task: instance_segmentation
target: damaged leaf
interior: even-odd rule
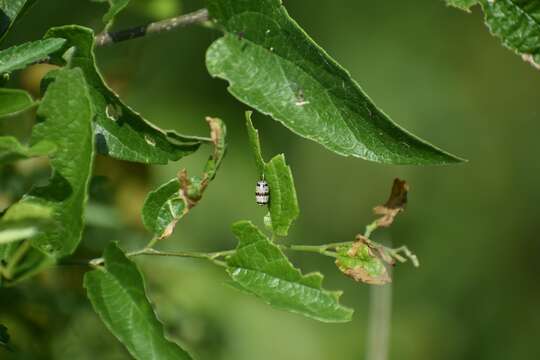
[[[393,259],[387,254],[382,252],[377,248],[370,245],[366,238],[362,236],[358,236],[355,242],[348,246],[344,246],[337,249],[337,259],[335,263],[342,272],[356,281],[374,285],[383,285],[391,282],[391,278],[387,269],[385,263],[393,264]]]
[[[32,239],[32,245],[51,256],[58,258],[73,253],[81,240],[84,224],[83,216],[88,197],[87,193],[93,166],[94,148],[92,121],[94,116],[87,85],[80,69],[62,69],[49,73],[47,80],[51,81],[48,86],[37,112],[40,122],[33,127],[31,144],[38,144],[44,141],[51,141],[56,147],[56,151],[50,155],[50,163],[54,170],[48,184],[34,189],[21,201],[53,208],[53,219],[62,225],[57,227],[53,230]]]
[[[207,117],[206,120],[209,124],[211,136],[209,140],[213,147],[213,150],[205,166],[202,178],[196,177],[189,177],[185,169],[179,172],[178,177],[171,180],[150,193],[145,201],[142,212],[142,219],[144,226],[156,236],[160,238],[165,238],[171,235],[177,222],[191,210],[200,200],[210,181],[214,179],[224,157],[226,150],[226,127],[222,120],[215,118]]]
[[[300,314],[313,319],[325,322],[350,322],[353,310],[343,306],[339,302],[340,292],[323,290],[322,285],[323,276],[319,273],[313,273],[304,275],[290,263],[279,247],[274,244],[256,227],[248,221],[241,221],[233,224],[233,231],[239,242],[235,253],[227,259],[228,272],[237,288],[245,292],[255,295],[270,305],[280,309]]]
[[[280,236],[287,236],[289,228],[299,215],[299,207],[292,172],[285,160],[285,156],[280,154],[272,158],[269,162],[265,162],[262,156],[260,142],[258,132],[254,127],[251,120],[252,113],[248,111],[246,114],[246,124],[249,138],[257,167],[259,171],[268,183],[270,191],[269,214],[269,218],[264,220],[270,223],[274,234]]]
[[[73,25],[50,29],[45,36],[65,39],[64,51],[74,46],[75,50],[71,53],[69,63],[70,67],[78,67],[82,69],[86,80],[89,85],[90,96],[96,112],[95,124],[96,152],[121,160],[151,164],[165,164],[169,161],[175,161],[196,151],[202,143],[197,139],[177,134],[172,131],[165,131],[157,127],[146,120],[139,114],[123,103],[119,97],[107,86],[102,76],[97,69],[94,53],[94,35],[91,29]],[[56,63],[64,65],[65,61],[60,55],[52,59]]]
[[[393,183],[390,196],[386,203],[384,205],[376,206],[373,210],[376,215],[381,215],[383,216],[376,220],[377,227],[387,227],[391,225],[398,214],[403,211],[407,202],[407,198],[409,187],[406,181],[396,178]]]

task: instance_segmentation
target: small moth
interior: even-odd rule
[[[269,202],[270,194],[270,190],[268,184],[265,180],[261,180],[257,182],[256,187],[255,195],[257,204],[263,206],[268,204]]]

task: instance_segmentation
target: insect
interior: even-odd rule
[[[255,195],[256,201],[257,204],[263,206],[268,204],[269,203],[270,195],[270,190],[268,184],[265,180],[261,180],[257,182],[256,187]]]

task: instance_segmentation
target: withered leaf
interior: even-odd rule
[[[374,285],[383,285],[391,282],[391,278],[387,269],[384,263],[385,261],[377,248],[370,246],[365,237],[359,235],[354,243],[348,246],[344,246],[337,249],[337,259],[335,263],[342,272],[356,281]]]
[[[409,189],[407,182],[398,178],[396,178],[393,183],[390,196],[385,204],[383,205],[376,206],[373,210],[376,215],[383,215],[375,221],[378,227],[389,227],[393,222],[395,218],[399,213],[403,211],[407,202],[407,196]]]

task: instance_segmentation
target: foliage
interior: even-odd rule
[[[158,165],[176,161],[197,151],[205,144],[212,149],[200,176],[189,176],[186,169],[148,194],[142,210],[142,222],[150,234],[150,241],[140,250],[125,252],[110,238],[101,258],[84,261],[93,268],[84,275],[84,287],[93,307],[107,327],[136,359],[191,359],[190,355],[173,341],[169,340],[148,299],[142,274],[132,259],[143,255],[198,258],[223,268],[230,277],[235,288],[259,298],[273,307],[325,322],[345,322],[351,320],[353,310],[338,303],[340,292],[323,290],[321,273],[304,274],[285,256],[288,251],[311,252],[332,258],[340,271],[356,281],[381,286],[391,281],[389,267],[408,260],[418,267],[418,259],[405,247],[391,248],[372,240],[371,235],[376,229],[390,226],[405,207],[409,187],[403,180],[395,179],[388,202],[373,209],[379,217],[353,240],[317,245],[292,244],[286,236],[301,212],[291,168],[282,153],[266,161],[262,154],[259,133],[252,124],[252,112],[246,112],[247,133],[259,178],[267,181],[270,189],[270,201],[266,218],[269,234],[265,234],[249,220],[233,223],[232,232],[239,242],[235,249],[214,252],[160,251],[155,246],[171,236],[180,220],[198,204],[223,163],[227,147],[226,124],[220,118],[206,117],[211,132],[209,137],[184,135],[157,127],[130,107],[106,84],[96,62],[94,30],[77,25],[50,28],[43,38],[12,46],[0,51],[0,75],[5,76],[39,62],[47,62],[58,67],[42,78],[40,99],[35,100],[24,90],[0,87],[0,117],[11,116],[37,106],[36,119],[28,142],[13,136],[0,136],[0,166],[10,165],[20,160],[47,157],[51,175],[46,184],[38,183],[21,198],[14,199],[0,218],[0,286],[12,286],[62,261],[69,261],[81,242],[96,155],[134,163]],[[458,163],[461,159],[427,143],[398,126],[373,103],[354,79],[293,20],[279,0],[208,0],[207,5],[213,28],[221,30],[223,35],[210,45],[206,54],[206,65],[210,75],[228,81],[230,93],[243,103],[280,122],[299,136],[315,141],[336,154],[356,157],[384,164],[435,165]],[[494,2],[481,0],[486,23],[505,44],[537,67],[540,62],[540,33],[538,27],[538,4],[534,1],[503,0]],[[4,36],[34,1],[0,2],[2,17],[0,36]],[[109,0],[109,9],[103,18],[109,30],[115,17],[129,4],[129,0]],[[449,4],[467,10],[477,2],[453,0]],[[9,338],[3,325],[0,329],[0,345],[7,346]],[[134,37],[145,33],[136,27]]]
[[[540,69],[540,1],[536,0],[447,0],[448,4],[462,9],[468,11],[473,5],[480,4],[483,10],[485,22],[492,34],[500,38],[504,46],[512,50],[522,57],[523,60],[529,63],[537,69]]]

